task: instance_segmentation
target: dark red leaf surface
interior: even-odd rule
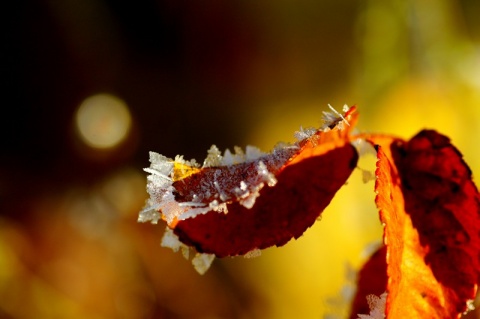
[[[380,210],[381,219],[385,224],[384,240],[387,246],[388,292],[386,313],[388,318],[458,318],[467,308],[467,301],[474,298],[479,280],[480,262],[480,209],[478,192],[473,182],[470,170],[455,147],[451,145],[448,138],[430,130],[424,130],[407,142],[398,139],[383,137],[369,139],[378,147],[377,179],[376,186],[377,197],[376,202]]]
[[[325,113],[325,123],[319,130],[307,129],[297,133],[298,143],[278,146],[269,155],[248,147],[244,153],[237,149],[233,155],[228,151],[222,156],[216,147],[212,146],[202,167],[191,161],[185,161],[178,156],[173,160],[151,152],[151,166],[147,171],[151,173],[147,187],[151,196],[144,211],[140,212],[139,221],[156,221],[163,219],[182,243],[194,247],[201,253],[212,254],[218,257],[241,255],[272,246],[281,246],[293,238],[298,238],[314,223],[338,190],[346,181],[357,164],[358,156],[356,149],[350,144],[350,133],[357,120],[356,107],[346,108],[344,116],[337,113]],[[180,247],[172,237],[166,237],[163,244],[176,250]]]
[[[233,154],[227,149],[223,156],[214,144],[208,151],[208,155],[201,166],[194,160],[186,162],[181,155],[172,159],[150,151],[150,168],[144,169],[149,173],[147,187],[150,197],[144,209],[139,214],[139,221],[156,223],[160,220],[165,220],[169,228],[161,244],[174,250],[182,249],[185,257],[189,246],[196,248],[197,252],[206,254],[197,256],[192,260],[201,274],[207,269],[213,255],[218,257],[253,254],[259,249],[283,245],[293,238],[298,238],[312,225],[332,199],[335,194],[346,181],[357,164],[358,158],[357,150],[350,142],[350,136],[358,117],[354,107],[345,107],[343,115],[332,109],[331,113],[324,112],[324,124],[318,129],[302,129],[295,134],[297,141],[293,144],[280,143],[268,154],[248,145],[245,151],[235,147]]]

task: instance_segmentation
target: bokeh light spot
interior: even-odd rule
[[[75,123],[79,136],[84,143],[93,148],[98,148],[102,149],[115,147],[125,139],[129,132],[131,127],[131,115],[125,102],[117,97],[107,94],[98,94],[86,98],[80,105],[75,116]]]

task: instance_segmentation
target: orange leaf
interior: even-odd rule
[[[318,130],[309,129],[298,133],[299,141],[292,145],[285,145],[278,147],[270,154],[262,154],[259,150],[248,147],[244,155],[238,148],[234,154],[227,152],[222,156],[216,147],[212,147],[203,167],[184,161],[180,156],[174,161],[152,152],[148,189],[151,196],[146,208],[140,215],[139,221],[164,219],[183,243],[196,248],[198,252],[214,254],[218,257],[240,255],[275,245],[282,246],[291,239],[300,237],[305,230],[313,224],[323,210],[330,202],[337,190],[344,184],[356,165],[358,157],[356,150],[349,142],[349,133],[356,121],[355,107],[351,107],[343,116],[328,114],[324,126]]]
[[[375,188],[377,193],[376,202],[380,212],[380,218],[385,225],[384,238],[387,248],[388,293],[386,310],[387,318],[458,318],[467,308],[468,301],[474,298],[479,280],[480,260],[480,208],[478,191],[472,181],[471,172],[456,148],[451,145],[448,138],[430,130],[423,130],[408,142],[398,139],[372,136],[369,140],[378,145],[377,179]]]

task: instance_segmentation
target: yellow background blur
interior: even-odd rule
[[[173,1],[149,1],[125,3],[113,0],[18,1],[5,11],[2,50],[2,145],[0,156],[0,318],[328,318],[343,318],[348,311],[348,294],[352,288],[351,269],[359,269],[370,246],[381,239],[381,227],[374,204],[373,182],[363,183],[358,169],[315,225],[300,238],[281,248],[266,249],[258,259],[231,258],[216,260],[205,276],[199,276],[182,256],[159,246],[164,225],[137,224],[136,218],[146,199],[144,167],[148,166],[148,151],[155,151],[170,157],[180,154],[202,161],[213,142],[221,149],[250,144],[269,151],[277,141],[293,141],[293,133],[301,126],[318,126],[328,103],[340,110],[344,104],[359,106],[361,131],[389,133],[408,138],[423,128],[433,128],[449,136],[462,153],[476,176],[480,175],[480,2],[472,0],[407,1],[403,0],[327,1],[217,1],[184,4]],[[374,158],[364,158],[359,165],[364,169],[374,170]]]

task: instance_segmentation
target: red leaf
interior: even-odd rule
[[[359,314],[368,314],[370,311],[370,306],[367,301],[368,300],[367,296],[372,295],[379,296],[386,291],[387,283],[387,276],[386,253],[387,251],[386,246],[382,245],[369,259],[362,268],[358,275],[357,284],[357,291],[351,307],[350,318],[357,319]]]
[[[480,208],[478,191],[472,181],[470,170],[455,147],[451,145],[448,138],[433,131],[424,130],[408,142],[386,137],[373,137],[369,139],[378,146],[378,154],[376,190],[377,194],[376,203],[380,210],[380,216],[385,225],[384,241],[387,245],[388,283],[387,318],[457,318],[467,309],[467,301],[474,298],[479,280],[480,260]]]
[[[293,238],[298,238],[306,229],[312,225],[340,187],[344,184],[356,165],[358,157],[355,149],[349,142],[349,133],[356,121],[355,107],[351,107],[344,116],[327,114],[325,126],[318,130],[306,130],[297,134],[300,139],[296,144],[278,147],[270,154],[260,154],[257,149],[247,148],[246,155],[237,150],[233,155],[227,151],[222,158],[217,148],[212,147],[203,167],[184,161],[180,156],[174,161],[152,152],[148,189],[151,197],[146,209],[140,214],[139,221],[164,219],[183,243],[195,247],[197,251],[216,255],[220,257],[244,254],[256,249],[262,249],[274,245],[281,246]]]

